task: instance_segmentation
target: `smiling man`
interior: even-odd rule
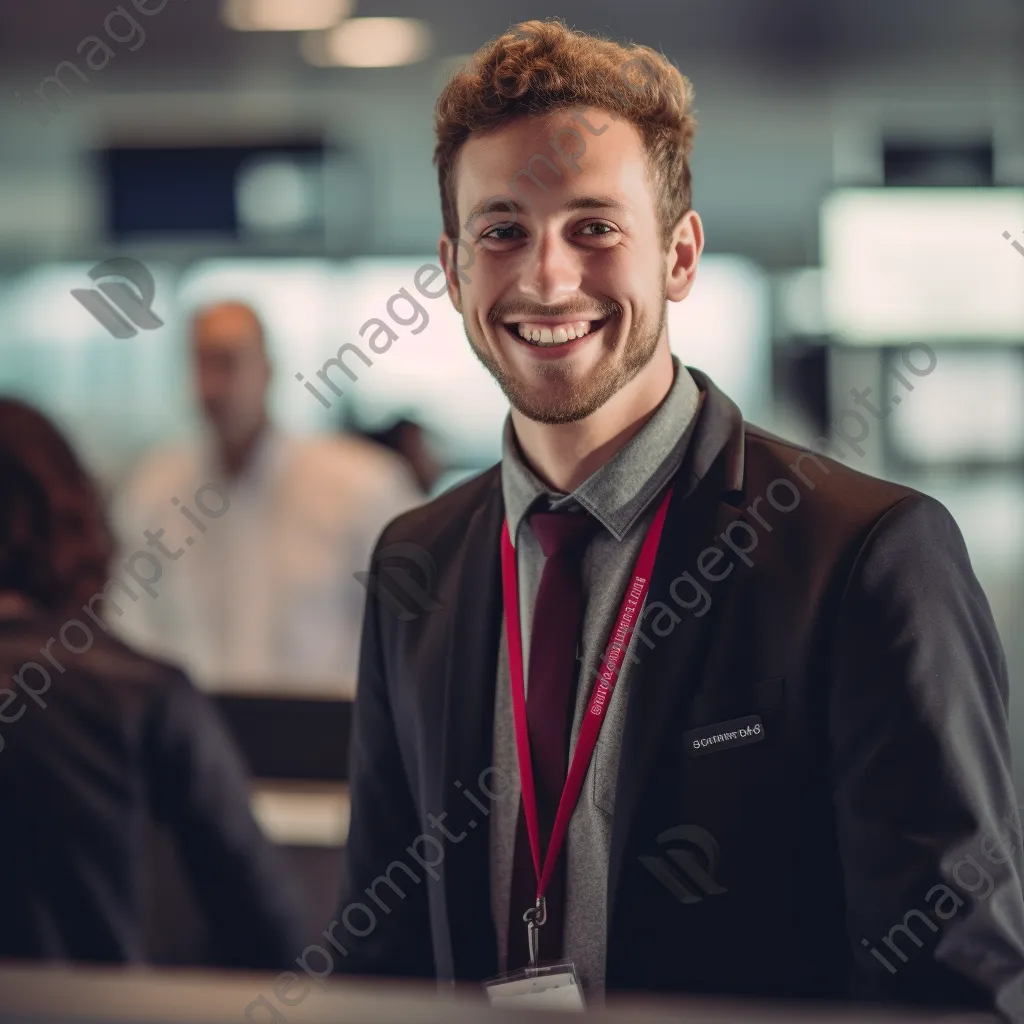
[[[600,126],[599,140],[590,139],[590,157],[563,187],[547,187],[538,173],[528,204],[509,199],[498,215],[498,201],[476,203],[465,222],[465,235],[476,250],[471,281],[453,288],[452,298],[463,317],[472,348],[508,395],[518,433],[533,425],[576,424],[599,434],[613,421],[630,422],[652,411],[666,394],[674,374],[666,334],[666,297],[680,301],[691,287],[703,242],[701,222],[694,210],[684,211],[670,241],[670,262],[664,273],[652,273],[649,254],[664,247],[657,209],[650,201],[636,203],[649,189],[647,163],[635,128],[623,121]],[[456,196],[464,209],[478,196],[492,196],[508,173],[539,140],[576,127],[572,112],[560,110],[546,116],[519,119],[492,136],[470,137],[461,149]],[[441,240],[441,260],[452,265],[447,236]],[[568,434],[541,429],[538,438]],[[518,288],[509,289],[509,272],[518,277]]]
[[[502,387],[510,403],[501,464],[390,524],[379,544],[417,544],[435,562],[438,611],[401,622],[371,599],[365,618],[351,760],[352,819],[339,935],[329,932],[345,971],[482,980],[530,966],[570,960],[574,968],[545,969],[523,984],[583,989],[589,1002],[625,989],[987,1006],[1024,966],[1021,836],[1000,826],[1014,807],[1006,712],[1008,683],[1000,641],[955,523],[936,500],[867,476],[754,428],[706,375],[671,356],[665,304],[685,300],[697,281],[704,229],[690,202],[691,84],[658,53],[578,34],[556,21],[525,23],[486,45],[447,86],[436,107],[437,157],[444,227],[439,253],[472,350]],[[999,835],[986,897],[961,885],[963,852]],[[424,836],[432,842],[431,866],[421,874],[408,865]],[[923,902],[940,924],[914,929]]]

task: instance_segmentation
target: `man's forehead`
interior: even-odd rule
[[[193,338],[197,347],[236,348],[260,342],[261,330],[260,324],[253,311],[241,306],[222,306],[202,313],[195,318],[193,325]]]
[[[551,201],[557,193],[620,193],[619,199],[627,198],[646,166],[646,156],[638,132],[627,122],[613,121],[607,112],[562,109],[546,115],[518,117],[485,134],[470,138],[462,147],[454,168],[459,211],[465,219],[471,209],[490,199],[496,216],[504,209],[509,210],[513,204],[501,204],[500,199],[518,199],[520,208]],[[601,176],[604,186],[595,190],[590,183]],[[593,133],[578,117],[585,117]]]
[[[575,149],[586,153],[606,148],[608,142],[615,140],[612,147],[621,146],[627,137],[639,139],[629,122],[613,119],[613,115],[606,111],[580,108],[562,108],[540,115],[519,115],[483,132],[470,136],[460,150],[459,159],[468,153],[475,163],[509,157],[509,150],[516,150],[517,167],[524,167],[532,156],[543,156],[558,162],[560,149],[571,157],[573,150],[570,140],[577,136]],[[589,130],[581,118],[591,125]]]

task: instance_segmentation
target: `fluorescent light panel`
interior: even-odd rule
[[[417,19],[374,17],[348,19],[327,32],[308,35],[301,41],[301,49],[306,59],[315,66],[390,67],[415,63],[427,56],[432,42],[427,24]]]
[[[224,0],[222,11],[223,20],[230,28],[241,31],[306,31],[330,28],[347,17],[351,9],[351,0]]]

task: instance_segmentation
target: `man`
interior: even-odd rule
[[[352,695],[365,590],[354,574],[367,569],[373,544],[386,520],[420,501],[413,480],[398,460],[357,439],[289,437],[270,423],[266,399],[272,375],[262,324],[251,307],[228,301],[199,311],[192,321],[191,340],[195,385],[209,431],[201,444],[173,447],[153,453],[137,470],[118,503],[118,532],[125,549],[146,547],[135,560],[138,575],[155,581],[132,601],[115,591],[108,616],[125,637],[144,649],[185,665],[206,689],[275,689],[288,686],[339,696]]]
[[[439,253],[472,349],[501,385],[511,404],[500,465],[388,525],[380,544],[420,544],[436,565],[437,612],[401,622],[370,601],[365,618],[351,765],[352,815],[343,906],[344,970],[482,980],[530,963],[572,959],[589,1002],[621,989],[990,1006],[1024,966],[1021,841],[1010,768],[1006,666],[991,616],[954,521],[936,500],[870,477],[753,428],[712,381],[670,356],[665,301],[684,301],[693,285],[705,239],[690,194],[691,86],[661,55],[572,32],[556,21],[524,24],[481,49],[439,98],[435,123],[444,226]],[[992,886],[977,885],[967,856],[984,868]]]

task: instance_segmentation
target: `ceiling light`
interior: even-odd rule
[[[307,60],[317,66],[387,67],[411,64],[422,60],[428,53],[430,46],[430,33],[426,23],[416,19],[373,17],[348,19],[327,32],[313,34],[302,38],[301,49]]]
[[[222,18],[230,28],[241,31],[305,31],[330,28],[347,17],[351,9],[351,0],[224,0],[222,8]]]

